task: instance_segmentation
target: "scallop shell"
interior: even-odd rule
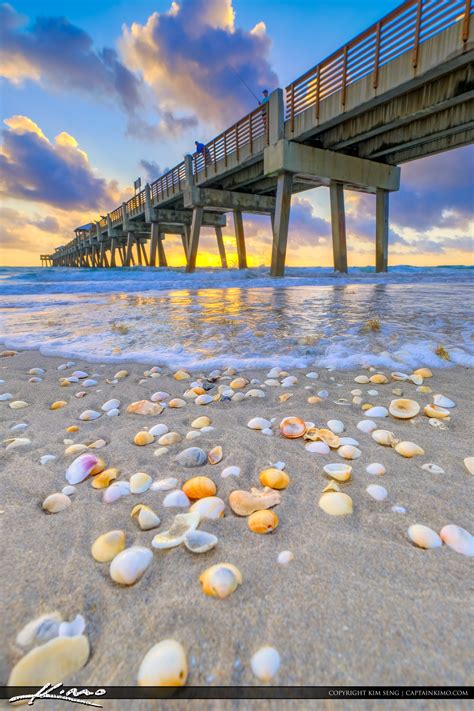
[[[135,445],[140,446],[145,446],[153,442],[155,438],[147,431],[139,431],[134,437],[133,441]]]
[[[424,407],[423,411],[426,416],[430,418],[441,419],[446,419],[450,417],[450,411],[440,406],[432,404],[429,404]]]
[[[132,509],[131,514],[131,518],[136,518],[139,525],[142,530],[150,530],[159,526],[160,522],[160,519],[154,511],[149,507],[142,504],[138,504]]]
[[[198,512],[200,516],[201,520],[216,520],[221,518],[224,516],[225,504],[223,500],[215,496],[210,496],[196,500],[190,508],[190,512]]]
[[[223,451],[221,446],[215,446],[208,454],[208,460],[209,464],[214,465],[218,463],[222,460],[223,456]]]
[[[247,521],[249,529],[253,532],[261,534],[266,534],[271,532],[278,526],[279,520],[278,516],[274,512],[267,509],[257,510],[249,516]]]
[[[66,509],[71,505],[71,499],[66,495],[62,493],[55,493],[50,495],[44,500],[42,504],[42,508],[49,513],[57,513]]]
[[[391,401],[389,408],[390,414],[395,417],[401,419],[409,419],[415,417],[420,411],[420,405],[416,401],[409,399],[396,399]]]
[[[262,491],[252,487],[251,492],[243,490],[235,490],[229,496],[229,505],[236,514],[242,516],[248,516],[257,510],[271,508],[280,503],[281,497],[278,491],[266,488]]]
[[[313,441],[315,442],[310,442],[305,445],[305,450],[312,453],[316,453],[324,455],[329,454],[330,448],[325,442],[321,441]]]
[[[352,514],[353,509],[353,505],[351,497],[344,493],[337,491],[329,491],[323,493],[319,500],[319,505],[325,513],[336,516],[343,515]]]
[[[370,463],[366,468],[366,472],[372,475],[376,475],[381,476],[385,474],[386,470],[385,466],[379,463]]]
[[[116,582],[123,585],[132,585],[140,579],[152,561],[153,555],[152,551],[148,548],[140,546],[133,546],[123,550],[115,556],[110,565],[110,577]]]
[[[346,464],[340,463],[331,463],[323,467],[324,472],[329,476],[337,481],[344,482],[349,480],[351,476],[352,468],[351,466]]]
[[[271,681],[278,671],[281,663],[280,656],[277,650],[269,646],[264,646],[257,651],[251,658],[251,668],[254,676],[264,683]]]
[[[451,409],[455,407],[456,407],[456,403],[445,396],[441,394],[434,394],[433,397],[434,404],[443,408]]]
[[[184,541],[185,547],[192,552],[199,554],[204,553],[214,548],[218,542],[217,536],[207,532],[198,530],[189,531],[185,536]]]
[[[297,417],[285,417],[280,423],[280,432],[283,437],[288,438],[298,438],[303,436],[307,430],[307,426],[305,422],[301,419]]]
[[[164,408],[161,404],[152,402],[147,400],[141,400],[131,403],[127,408],[127,413],[137,414],[149,416],[155,416],[161,414]]]
[[[8,686],[38,687],[40,690],[45,684],[52,685],[63,682],[66,678],[77,672],[86,664],[89,657],[89,643],[87,637],[81,635],[71,637],[56,637],[44,644],[34,648],[18,661],[8,679]]]
[[[375,429],[371,434],[372,438],[379,444],[385,446],[389,446],[393,447],[400,442],[395,436],[393,432],[387,430],[379,429]]]
[[[411,458],[415,456],[423,455],[425,453],[423,449],[414,443],[409,441],[404,441],[398,443],[394,448],[397,453],[407,458]]]
[[[210,425],[211,425],[211,421],[209,417],[205,416],[202,416],[197,418],[191,423],[191,427],[195,428],[196,429],[201,429]]]
[[[428,549],[437,548],[442,546],[442,540],[434,530],[426,526],[418,524],[413,524],[408,529],[408,536],[415,545],[421,548]]]
[[[184,492],[189,499],[201,499],[207,497],[211,497],[216,494],[217,488],[214,482],[210,478],[203,476],[198,476],[190,479],[185,482],[182,488]]]
[[[205,570],[199,577],[199,581],[205,594],[223,599],[233,593],[242,582],[242,576],[238,568],[232,564],[226,563],[218,563]]]
[[[375,484],[370,484],[366,489],[367,493],[373,498],[377,501],[382,501],[387,498],[388,494],[387,490],[383,486]]]
[[[101,417],[101,413],[91,409],[85,411],[80,414],[79,419],[82,421],[92,421]]]
[[[116,479],[119,471],[115,468],[108,468],[92,478],[92,487],[96,489],[103,489],[108,487],[110,483]]]
[[[91,550],[92,557],[98,562],[102,563],[107,562],[111,562],[125,547],[125,543],[126,539],[125,534],[122,530],[111,530],[99,536],[92,545]]]
[[[374,375],[370,376],[369,381],[375,384],[385,384],[389,382],[387,376],[381,373],[375,373]]]
[[[268,420],[264,418],[260,417],[255,417],[248,422],[247,427],[254,430],[262,430],[271,427],[272,423]]]
[[[158,444],[161,446],[170,446],[182,440],[182,436],[176,432],[167,432],[158,438]],[[151,430],[150,433],[151,435]]]
[[[464,463],[465,467],[470,474],[474,475],[474,457],[471,456],[464,459]]]
[[[154,536],[152,543],[152,547],[159,549],[168,549],[180,545],[184,540],[186,534],[190,531],[194,530],[198,527],[200,520],[200,514],[194,510],[193,512],[182,514],[177,514],[170,529]]]
[[[129,480],[130,486],[130,492],[133,494],[140,494],[146,492],[150,487],[152,483],[152,477],[146,473],[142,472],[139,472],[132,475]]]
[[[96,455],[89,453],[85,453],[76,458],[70,465],[67,470],[65,476],[69,484],[76,485],[85,479],[95,471],[98,465],[100,465],[101,461]],[[104,469],[104,467],[101,468],[98,473]]]
[[[62,409],[63,407],[67,406],[68,403],[65,401],[56,401],[51,404],[49,409],[52,410]]]
[[[182,508],[190,506],[190,502],[186,494],[181,490],[177,489],[167,494],[163,500],[163,506],[168,507],[178,507]]]
[[[366,409],[364,413],[366,417],[382,418],[387,417],[389,413],[388,409],[382,406],[373,406],[375,407],[370,406],[370,407]]]
[[[342,457],[346,459],[352,460],[356,459],[360,457],[362,453],[360,449],[355,446],[351,445],[343,445],[337,449],[337,453]]]
[[[262,486],[279,490],[287,488],[290,482],[290,477],[283,471],[277,468],[269,468],[260,472],[259,479]]]
[[[165,639],[151,647],[143,659],[138,670],[137,681],[138,686],[152,687],[183,686],[186,682],[188,672],[188,668],[186,654],[181,644],[172,639]]]
[[[470,534],[466,529],[456,525],[450,524],[443,527],[440,532],[440,536],[443,542],[455,551],[459,553],[470,557],[474,556],[474,536]]]

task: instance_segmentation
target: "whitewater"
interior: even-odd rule
[[[270,279],[267,268],[242,270],[200,269],[189,275],[181,269],[122,268],[118,269],[0,268],[0,340],[6,348],[39,350],[41,354],[84,359],[93,362],[137,362],[198,370],[227,366],[246,368],[279,366],[283,368],[323,367],[346,369],[371,365],[400,371],[422,366],[435,367],[474,366],[474,331],[472,309],[473,268],[469,267],[439,267],[433,268],[393,267],[388,274],[376,274],[372,268],[353,268],[348,275],[335,274],[330,268],[288,268],[284,279]]]

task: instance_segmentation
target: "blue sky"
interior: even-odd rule
[[[73,227],[117,205],[138,176],[147,177],[143,160],[163,168],[175,165],[192,147],[195,138],[206,141],[256,105],[230,67],[236,67],[258,95],[262,87],[284,86],[399,4],[392,0],[353,2],[348,0],[284,2],[277,0],[181,0],[170,13],[170,2],[110,0],[69,2],[19,0],[1,7],[4,19],[3,58],[0,62],[1,119],[5,122],[3,144],[10,153],[2,168],[8,174],[2,192],[3,263],[37,262],[37,254],[67,240]],[[403,189],[392,201],[394,219],[403,212],[403,224],[395,223],[392,238],[400,252],[397,262],[420,262],[422,251],[410,248],[415,239],[434,242],[428,261],[461,263],[469,260],[468,244],[472,153],[461,148],[455,161],[448,154],[411,164],[402,170]],[[328,219],[327,191],[320,189],[296,199],[290,243],[290,263],[304,263],[311,233],[321,250],[318,263],[326,263],[331,253],[326,227],[318,237],[319,221]],[[371,239],[371,199],[349,200],[348,217],[362,263],[373,262],[363,244]],[[260,260],[267,260],[268,229],[249,217],[249,234]],[[430,184],[432,174],[460,164],[459,176],[441,191]],[[410,232],[410,197],[417,193],[428,218]],[[449,223],[433,205],[433,196],[447,213],[459,215]],[[436,249],[436,242],[455,238],[458,242],[446,242],[447,249]],[[27,178],[34,183],[26,192],[19,184]],[[24,249],[15,249],[18,234]],[[65,191],[60,189],[61,181],[70,181]],[[414,225],[419,212],[413,204]],[[52,183],[47,191],[42,180]],[[83,190],[76,189],[79,176]]]

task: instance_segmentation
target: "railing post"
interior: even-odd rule
[[[239,124],[237,123],[235,128],[236,136],[236,156],[238,162],[239,160]]]
[[[417,9],[415,29],[415,33],[413,51],[412,64],[414,69],[416,69],[418,63],[419,45],[419,41],[421,24],[422,12],[423,0],[418,0]]]
[[[321,69],[320,65],[318,65],[317,70],[317,77],[316,98],[316,118],[319,122],[320,110],[320,81]]]
[[[462,27],[462,32],[461,37],[463,43],[466,43],[469,37],[470,23],[471,4],[471,0],[466,0],[463,20]]]
[[[374,69],[373,84],[373,88],[376,89],[378,85],[379,63],[380,51],[381,29],[381,22],[377,22],[376,35],[375,53],[374,62]]]
[[[294,100],[295,88],[293,83],[291,86],[291,100],[290,98],[291,104],[291,131],[293,134],[294,130],[295,114],[294,104]]]
[[[346,93],[347,71],[347,63],[348,49],[347,45],[344,46],[343,55],[342,81],[341,105],[344,111],[346,100]]]
[[[224,134],[223,138],[224,144],[224,164],[226,168],[227,166],[227,131],[225,131]]]
[[[146,183],[144,191],[145,195],[145,222],[150,223],[152,220],[152,211],[151,192],[149,183]]]
[[[268,145],[272,145],[285,138],[284,105],[284,101],[283,92],[280,88],[272,92],[266,105],[267,127],[267,135]]]
[[[252,121],[253,113],[252,113],[250,114],[249,115],[249,144],[250,154],[253,154],[253,144],[252,125]]]
[[[185,177],[186,183],[188,188],[192,187],[193,183],[193,156],[190,154],[186,154],[184,157]]]

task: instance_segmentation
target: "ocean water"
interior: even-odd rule
[[[474,364],[474,325],[472,317],[473,269],[468,267],[447,267],[429,268],[395,267],[387,274],[376,274],[372,268],[353,268],[348,275],[334,274],[330,268],[289,268],[284,279],[271,280],[267,269],[237,270],[198,270],[189,276],[180,269],[116,269],[0,268],[0,340],[6,348],[37,349],[44,354],[102,362],[130,361],[200,370],[231,365],[243,368],[280,366],[284,368],[332,367],[344,369],[372,365],[401,371],[420,366],[449,367],[457,364],[472,368]],[[435,353],[440,345],[450,354],[447,361]],[[368,320],[378,321],[380,330],[370,330]]]

